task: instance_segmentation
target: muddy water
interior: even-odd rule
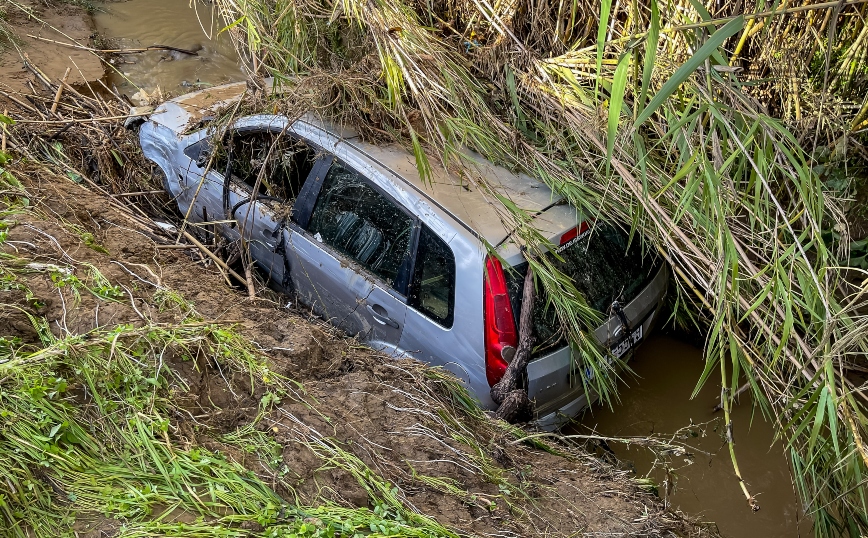
[[[706,521],[715,521],[724,536],[735,538],[766,538],[812,536],[810,522],[804,518],[792,486],[786,460],[780,443],[773,445],[773,429],[751,405],[750,398],[745,394],[733,412],[738,463],[751,493],[755,495],[761,507],[759,512],[751,512],[734,476],[728,450],[721,437],[722,412],[712,413],[720,392],[719,375],[710,379],[695,399],[689,399],[704,366],[700,349],[665,336],[654,336],[640,347],[630,365],[639,377],[627,380],[628,387],[622,384],[621,401],[612,411],[598,407],[583,417],[582,424],[605,436],[629,436],[673,433],[690,424],[718,420],[709,426],[706,437],[691,438],[685,442],[711,455],[695,452],[695,462],[690,466],[677,457],[672,463],[677,478],[675,491],[669,497],[672,506]],[[618,443],[608,443],[618,457],[633,463],[638,475],[645,475],[651,469],[654,458],[646,449],[635,447],[628,449]],[[650,475],[658,485],[665,479],[663,471],[652,471]],[[588,433],[586,428],[576,426],[576,433]]]
[[[218,33],[226,25],[217,17],[213,7],[199,0],[148,0],[127,0],[102,4],[101,9],[94,17],[95,27],[112,48],[142,48],[154,45],[163,45],[197,51],[197,56],[158,50],[122,56],[123,62],[114,66],[123,74],[111,73],[109,79],[124,93],[130,96],[142,89],[151,94],[158,86],[162,92],[177,95],[212,85],[244,80],[245,76],[237,55],[228,35]]]

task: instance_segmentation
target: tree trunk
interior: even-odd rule
[[[519,382],[530,360],[533,343],[532,324],[532,315],[534,299],[534,288],[533,271],[529,266],[523,285],[522,306],[519,318],[519,339],[518,348],[502,379],[492,387],[490,394],[493,400],[500,406],[495,414],[499,418],[510,421],[529,414],[532,406],[525,389],[518,389]]]
[[[495,417],[510,422],[514,422],[521,421],[529,417],[532,410],[532,404],[528,398],[527,392],[523,389],[517,389],[508,393],[495,412]]]

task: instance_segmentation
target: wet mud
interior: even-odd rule
[[[25,60],[31,62],[52,80],[59,80],[64,76],[66,69],[70,68],[68,83],[82,83],[99,79],[103,76],[104,67],[99,57],[88,51],[57,44],[45,40],[60,41],[66,43],[80,43],[88,47],[95,32],[93,18],[79,7],[57,2],[47,3],[35,0],[21,0],[19,3],[28,13],[10,3],[0,6],[5,13],[9,28],[17,38],[15,43],[3,43],[0,49],[0,81],[4,90],[30,93],[28,82],[34,75],[24,67]],[[39,40],[29,36],[44,38]]]

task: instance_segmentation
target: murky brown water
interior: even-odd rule
[[[728,450],[719,434],[709,429],[707,437],[687,440],[690,445],[715,455],[705,456],[697,452],[693,465],[686,465],[681,458],[672,462],[678,476],[674,493],[670,497],[672,506],[707,521],[714,521],[725,536],[736,538],[777,538],[812,535],[810,522],[805,519],[792,486],[788,466],[780,443],[773,445],[773,429],[751,405],[750,398],[745,394],[733,412],[736,453],[742,475],[761,506],[760,512],[751,512],[734,476]],[[628,436],[672,433],[690,424],[707,422],[718,418],[722,425],[722,412],[712,413],[720,392],[719,375],[710,379],[695,399],[689,399],[704,366],[701,349],[665,336],[654,336],[639,348],[630,365],[639,377],[626,380],[630,387],[622,386],[621,401],[612,411],[598,407],[583,417],[582,424],[596,429],[598,433],[608,436]],[[608,443],[620,459],[634,462],[638,476],[647,474],[655,458],[645,448],[633,447],[628,449],[620,443]],[[659,484],[663,483],[664,473],[658,470],[649,475]],[[587,433],[586,429],[578,426],[575,433]]]
[[[183,49],[198,51],[198,57],[164,51],[149,51],[144,53],[124,55],[126,63],[115,65],[124,76],[115,73],[108,78],[124,93],[131,96],[141,88],[152,93],[156,87],[173,95],[178,95],[208,86],[243,80],[245,76],[235,50],[227,34],[218,34],[226,24],[218,19],[213,7],[199,0],[128,0],[102,4],[94,19],[97,31],[109,40],[110,44],[119,48],[141,48],[153,45],[166,45]]]

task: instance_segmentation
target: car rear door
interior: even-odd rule
[[[397,202],[380,189],[368,178],[340,160],[334,159],[314,171],[315,175],[306,187],[309,207],[299,207],[295,215],[296,223],[286,233],[293,282],[300,299],[339,328],[368,342],[373,348],[397,354],[407,309],[406,298],[412,262],[411,252],[418,233],[418,221]]]

